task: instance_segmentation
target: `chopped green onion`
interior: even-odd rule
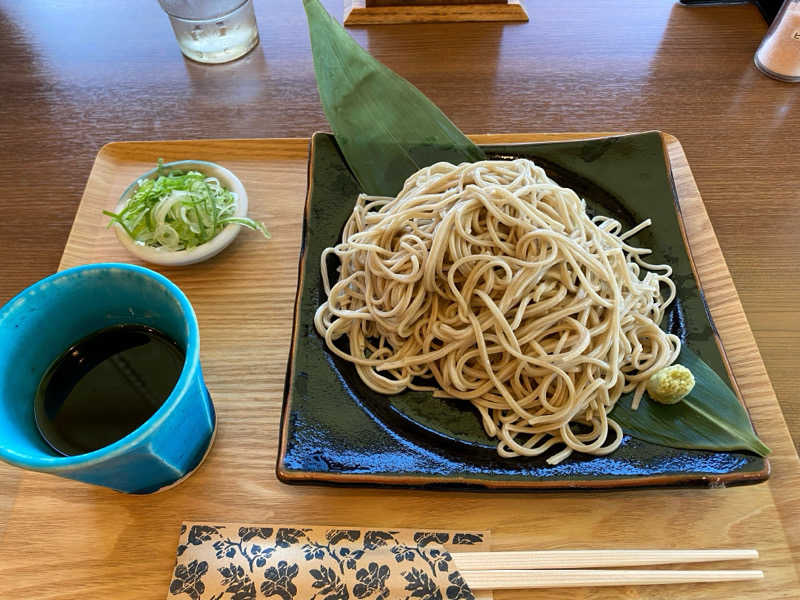
[[[229,224],[238,224],[260,232],[268,239],[272,237],[264,224],[245,217],[236,216],[238,195],[223,187],[217,178],[207,176],[197,171],[166,171],[160,158],[158,164],[158,177],[151,179],[142,179],[125,205],[118,213],[103,211],[114,222],[119,223],[129,236],[138,244],[175,251],[191,249],[209,241],[218,234]]]

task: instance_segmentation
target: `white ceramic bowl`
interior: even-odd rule
[[[194,264],[215,256],[231,243],[239,233],[241,226],[236,224],[229,224],[211,240],[192,249],[173,251],[162,248],[156,248],[136,243],[117,222],[112,225],[119,240],[130,253],[147,262],[167,266],[180,266]],[[240,180],[229,170],[217,164],[205,161],[191,160],[183,160],[163,164],[164,169],[195,170],[209,176],[216,177],[224,187],[238,195],[235,217],[247,216],[248,204],[247,194]],[[116,208],[116,213],[121,210],[138,187],[140,180],[157,177],[159,169],[155,168],[137,178],[122,194]]]

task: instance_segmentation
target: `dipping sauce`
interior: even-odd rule
[[[155,413],[168,397],[177,382],[184,364],[185,353],[175,341],[156,329],[140,324],[120,324],[96,331],[72,345],[49,366],[39,385],[35,399],[34,414],[37,426],[44,440],[56,451],[67,456],[87,453],[114,443],[139,427]]]

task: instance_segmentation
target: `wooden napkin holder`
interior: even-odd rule
[[[463,22],[526,22],[530,19],[520,0],[345,0],[344,11],[344,26],[379,24],[422,23]]]

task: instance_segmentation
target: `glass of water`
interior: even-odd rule
[[[258,44],[259,38],[252,0],[158,0],[160,5],[168,15],[181,51],[187,58],[204,63],[222,63],[234,60],[246,54]]]

